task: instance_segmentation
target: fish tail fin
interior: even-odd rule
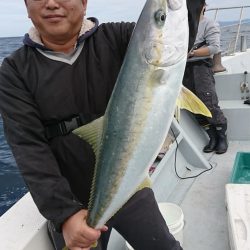
[[[78,136],[83,140],[84,140],[90,144],[96,156],[98,156],[97,155],[99,151],[99,147],[101,139],[103,128],[103,117],[101,117],[97,119],[72,131],[72,133],[76,134]]]
[[[177,109],[185,109],[195,114],[200,114],[208,117],[212,117],[211,113],[205,105],[197,96],[184,86],[182,86],[182,89],[177,100]],[[177,121],[178,119],[180,117],[177,117]],[[177,114],[178,116],[178,111]]]
[[[103,129],[104,117],[101,117],[91,122],[72,131],[72,133],[76,134],[78,136],[83,140],[90,144],[95,154],[97,160],[98,158],[99,151],[100,149],[100,145],[102,134]],[[97,168],[95,167],[93,179],[90,193],[90,197],[88,205],[88,210],[92,209],[95,191],[95,185],[94,185],[97,173]],[[93,227],[94,226],[90,217],[88,215],[87,220],[87,222],[89,226]]]

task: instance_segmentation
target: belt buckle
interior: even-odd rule
[[[69,133],[78,127],[78,124],[76,118],[72,118],[71,120],[66,120],[61,123],[60,122],[60,127],[63,134],[67,134]]]

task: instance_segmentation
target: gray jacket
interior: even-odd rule
[[[212,58],[215,53],[216,55],[219,51],[220,53],[220,28],[218,23],[204,16],[204,18],[200,21],[196,38],[195,42],[194,47],[199,44],[205,41],[208,45],[208,48],[210,52],[210,56],[202,57],[194,57],[187,60],[189,61],[195,61],[200,60],[206,58]]]

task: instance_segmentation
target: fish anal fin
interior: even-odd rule
[[[178,98],[177,99],[177,108],[184,109],[185,109],[195,114],[200,114],[208,117],[212,117],[211,113],[203,102],[192,92],[184,86],[182,86],[182,88]]]

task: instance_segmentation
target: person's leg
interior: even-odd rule
[[[55,250],[61,250],[65,247],[65,243],[62,233],[60,233],[56,231],[54,226],[52,222],[50,221],[47,222],[48,235]]]
[[[183,78],[183,85],[195,94],[194,76],[193,71],[193,64],[191,63],[187,63],[186,66]]]
[[[217,138],[216,129],[213,125],[209,124],[203,127],[208,135],[209,137],[209,141],[207,145],[203,148],[203,152],[208,153],[213,152],[215,150],[217,143]]]
[[[216,154],[222,154],[226,152],[228,148],[228,142],[226,133],[227,129],[227,123],[223,123],[225,124],[217,124],[216,127],[216,132],[218,141],[216,146],[215,149]]]
[[[108,228],[108,231],[104,232],[102,232],[101,236],[98,242],[98,247],[99,247],[98,249],[94,248],[92,249],[95,250],[106,250],[107,248],[110,237],[110,236],[112,229],[112,219],[105,224]]]
[[[203,148],[203,152],[208,153],[212,152],[214,151],[217,144],[217,139],[216,128],[212,125],[211,125],[206,117],[201,115],[195,115],[195,117],[198,122],[203,128],[209,137],[209,141],[207,145]]]
[[[200,64],[194,66],[195,89],[196,95],[200,98],[210,111],[212,115],[212,118],[204,118],[207,120],[207,124],[201,124],[205,129],[209,136],[210,140],[208,144],[204,147],[204,152],[210,152],[214,151],[221,154],[226,152],[228,147],[226,132],[227,126],[227,120],[223,113],[218,104],[218,98],[215,87],[215,81],[211,67],[206,64]]]
[[[162,216],[160,212],[152,190],[149,188],[145,188],[136,193],[111,220],[113,226],[129,243],[134,249],[139,250],[180,250],[182,249],[179,242],[175,240],[175,239],[169,231],[165,221]]]

